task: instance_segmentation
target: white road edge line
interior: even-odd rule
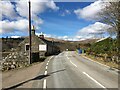
[[[108,68],[111,68],[111,67],[101,63],[93,60],[85,56],[82,56],[82,57],[91,61],[100,65],[104,66]],[[120,70],[119,70],[115,68],[113,68],[116,72],[119,72]],[[117,74],[118,76],[118,73]]]
[[[71,63],[76,67],[77,67],[74,63],[70,60]]]
[[[84,74],[92,80],[103,88],[107,88],[101,84],[90,76],[85,72],[82,73]]]
[[[43,85],[43,89],[46,89],[46,79],[44,79]]]
[[[101,65],[111,68],[108,66],[103,64],[93,60],[84,56],[81,57],[83,57],[96,63]]]
[[[45,70],[44,75],[47,75],[47,71],[46,72]]]

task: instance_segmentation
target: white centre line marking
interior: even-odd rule
[[[44,79],[43,85],[43,89],[46,89],[46,79]]]
[[[107,88],[101,84],[90,76],[85,72],[82,73],[84,74],[92,80],[103,88]]]
[[[50,57],[50,59],[49,60],[53,58],[53,57],[54,56]]]
[[[45,64],[48,66],[49,63]]]
[[[47,71],[48,65],[50,61],[53,57],[54,56],[50,57],[50,58],[46,65],[46,72],[45,70],[44,75],[47,75]],[[47,84],[46,81],[47,83],[46,79],[44,79],[43,84],[43,89],[46,89],[47,88]]]
[[[69,59],[69,57],[66,58]]]
[[[76,67],[77,67],[71,60],[70,62]]]
[[[47,71],[45,71],[44,75],[47,75]]]
[[[49,66],[46,66],[46,71],[48,67]]]

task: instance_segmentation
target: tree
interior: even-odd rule
[[[116,33],[117,37],[117,45],[118,51],[117,49],[118,54],[118,58],[120,61],[120,1],[119,0],[115,2],[116,1],[108,0],[108,2],[104,2],[105,4],[105,8],[101,11],[103,12],[98,14],[101,16],[100,21],[104,23],[108,23],[107,24],[112,26],[113,27],[109,29],[108,32],[112,33]]]

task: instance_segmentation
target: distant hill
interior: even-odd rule
[[[99,39],[90,39],[79,41],[68,41],[54,38],[50,38],[46,37],[44,38],[49,41],[53,41],[55,45],[59,47],[61,51],[63,51],[67,49],[72,50],[76,50],[76,47],[80,44],[82,44],[82,46],[86,46],[84,44],[90,43],[90,44],[95,42]],[[2,38],[0,39],[2,42],[2,52],[8,52],[12,49],[10,48],[16,48],[17,47],[19,43],[23,41],[25,37],[21,37],[23,38]]]
[[[83,44],[90,43],[90,44],[95,42],[99,40],[100,39],[89,39],[78,41],[71,41],[58,39],[45,37],[46,40],[58,42],[64,42],[77,43],[82,43]]]
[[[50,41],[61,42],[65,42],[65,40],[57,39],[49,37],[45,37],[46,40]]]
[[[91,44],[97,41],[98,40],[100,39],[87,39],[85,40],[80,41],[78,42],[84,44],[89,43]]]
[[[63,40],[52,38],[44,38],[50,41],[54,41],[57,47],[58,46],[59,47],[61,51],[63,51],[67,49],[70,50],[76,50],[77,48],[88,49],[86,48],[90,47],[90,45],[94,43],[100,39],[90,39],[79,41],[71,41]]]
[[[2,52],[8,52],[12,49],[10,48],[16,48],[20,42],[21,42],[25,39],[23,38],[0,38],[0,40],[2,43]]]

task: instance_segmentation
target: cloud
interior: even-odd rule
[[[13,4],[9,1],[0,1],[0,11],[2,11],[2,18],[4,16],[10,19],[14,19],[18,17],[14,9],[15,8]]]
[[[55,3],[52,1],[46,0],[43,2],[40,0],[34,0],[36,1],[32,0],[31,0],[31,4],[32,16],[33,20],[35,16],[36,18],[38,14],[42,13],[48,8],[52,9],[53,10],[57,10],[60,8],[58,7],[57,7]],[[27,17],[28,15],[28,11],[27,13],[28,9],[28,2],[23,1],[19,1],[17,2],[16,3],[16,9],[20,16],[21,15],[23,17]]]
[[[0,21],[0,23],[2,26],[2,30],[0,30],[0,33],[4,34],[5,33],[11,33],[15,31],[15,30],[19,31],[23,31],[24,32],[28,30],[28,20],[26,19],[20,19],[22,20],[15,21],[3,20],[5,21]]]
[[[37,16],[42,13],[48,8],[49,8],[56,11],[57,9],[58,11],[59,7],[57,7],[55,3],[53,1],[45,0],[43,3],[42,0],[31,0],[31,10],[33,23],[34,25],[39,26],[41,24],[43,24],[43,20],[39,17]],[[28,9],[28,3],[24,1],[19,1],[17,2],[16,3],[16,10],[21,17],[29,18],[28,17],[28,11],[27,13]]]
[[[46,37],[50,37],[48,38],[54,37],[54,35],[48,34],[44,34],[43,32],[39,33],[36,32],[35,34],[38,36],[42,34]]]
[[[70,15],[71,13],[71,11],[66,9],[66,10],[63,11],[61,15],[62,16]]]
[[[80,9],[74,10],[74,13],[79,17],[77,18],[81,18],[89,20],[93,20],[99,18],[99,14],[102,10],[103,9],[104,9],[107,3],[105,3],[101,0],[97,0],[99,1],[96,1],[88,6],[87,6],[82,9]]]
[[[11,38],[21,38],[21,36],[11,36]]]
[[[49,1],[46,5],[47,5],[47,7],[52,9],[55,10],[59,10],[59,6],[58,8],[55,3],[53,1]]]
[[[96,22],[93,24],[91,24],[79,30],[76,35],[70,36],[64,35],[66,36],[59,36],[48,34],[44,34],[45,36],[46,37],[59,39],[63,40],[76,41],[84,40],[88,39],[101,38],[101,35],[106,33],[109,28],[110,30],[111,26],[100,22]],[[40,35],[40,33],[37,33],[37,35]]]
[[[106,24],[104,24],[100,22],[95,22],[94,24],[88,25],[88,26],[83,28],[79,30],[77,35],[75,37],[79,39],[85,39],[94,38],[95,35],[99,35],[98,36],[102,34],[105,34],[110,27],[111,29],[111,26]]]
[[[0,33],[7,33],[14,32],[14,30],[16,30],[20,31],[18,30],[22,31],[20,30],[27,31],[25,30],[28,26],[28,19],[27,21],[28,17],[28,0],[24,1],[22,0],[21,0],[14,2],[15,3],[8,1],[1,1],[0,5],[0,9],[2,12],[2,17],[4,17],[3,21],[0,21],[0,23],[2,26],[2,30],[0,30]],[[44,2],[41,0],[31,0],[31,4],[32,8],[31,6],[32,16],[32,24],[36,26],[37,29],[40,29],[40,25],[43,24],[44,21],[39,17],[39,14],[43,13],[45,10],[49,8],[55,11],[60,9],[58,8],[60,7],[57,7],[55,3],[51,0],[52,1],[46,0]]]

